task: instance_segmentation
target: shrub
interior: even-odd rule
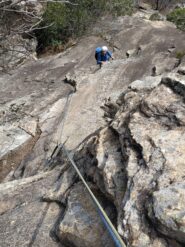
[[[65,4],[54,2],[48,2],[45,12],[43,16],[43,20],[40,26],[42,29],[37,30],[35,33],[38,40],[38,49],[41,50],[46,47],[53,45],[64,44],[71,38],[75,38],[83,35],[87,28],[91,26],[99,17],[107,13],[110,13],[115,16],[123,15],[127,14],[129,15],[133,12],[132,0],[113,0],[115,1],[107,0],[73,0],[73,4],[74,3],[78,5]]]
[[[185,51],[177,51],[176,54],[176,58],[180,59],[181,60],[185,55]]]
[[[133,2],[135,1],[129,0],[116,0],[112,1],[108,0],[110,1],[106,1],[106,5],[105,9],[111,13],[116,16],[127,15],[131,15],[133,11]]]
[[[163,20],[162,16],[158,13],[155,13],[151,15],[149,19],[152,21],[158,21]]]
[[[176,9],[171,12],[167,15],[167,20],[175,23],[178,28],[182,30],[185,30],[185,8],[180,8]]]

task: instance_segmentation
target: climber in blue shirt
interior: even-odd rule
[[[102,46],[104,47],[97,47],[95,53],[95,59],[97,60],[97,64],[101,65],[100,66],[100,67],[105,63],[111,59],[109,58],[113,59],[113,57],[111,53],[106,46]]]

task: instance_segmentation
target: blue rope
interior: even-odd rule
[[[99,207],[97,210],[100,217],[101,218],[104,225],[108,231],[115,244],[116,247],[123,247],[123,246],[117,238],[112,230],[110,226],[103,215],[99,209]]]
[[[89,193],[91,197],[97,208],[98,213],[101,219],[104,224],[104,225],[108,231],[111,237],[116,245],[116,247],[126,247],[125,243],[124,243],[116,229],[113,225],[109,218],[108,217],[106,213],[99,202],[98,202],[97,198],[96,198],[86,182],[77,166],[76,165],[73,159],[69,154],[64,145],[63,147],[65,152],[66,152],[68,158],[79,176],[81,180],[85,186]]]

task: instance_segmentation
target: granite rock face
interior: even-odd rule
[[[119,133],[124,153],[128,158],[125,164],[128,177],[128,184],[127,191],[129,191],[129,196],[125,198],[123,210],[124,211],[123,230],[127,236],[131,241],[131,246],[174,246],[170,240],[166,241],[159,239],[158,231],[161,232],[157,222],[153,225],[153,229],[150,229],[151,226],[148,221],[148,213],[147,203],[151,202],[153,194],[159,193],[172,184],[176,182],[183,182],[184,170],[183,159],[184,153],[183,146],[184,124],[183,120],[184,112],[184,108],[183,97],[179,94],[184,83],[184,78],[176,79],[179,84],[174,86],[173,79],[176,75],[170,75],[161,79],[161,83],[149,92],[143,90],[139,91],[134,95],[133,92],[127,92],[122,99],[124,101],[123,108],[117,115],[112,123],[112,127]],[[173,236],[168,232],[169,239]],[[153,204],[154,212],[156,209],[155,204]],[[127,97],[132,93],[132,98]],[[137,104],[135,103],[137,99]]]
[[[64,209],[60,206],[53,202],[50,203],[42,201],[42,197],[45,192],[54,184],[57,179],[58,174],[60,170],[57,170],[42,174],[41,174],[20,180],[16,180],[8,183],[2,183],[0,186],[0,219],[1,245],[2,247],[13,246],[52,246],[52,247],[60,245],[51,238],[52,234],[52,230],[56,223],[60,215]]]
[[[183,247],[185,242],[184,223],[184,212],[185,140],[185,107],[184,102],[185,92],[184,61],[176,59],[176,51],[185,49],[184,39],[185,34],[179,31],[171,24],[165,21],[150,21],[139,14],[131,17],[120,17],[115,20],[106,18],[96,25],[91,36],[84,37],[73,47],[60,54],[28,62],[7,74],[1,74],[0,79],[1,90],[0,95],[0,220],[0,240],[2,247],[23,246],[27,247],[60,246],[80,247],[91,246],[114,246],[90,198],[64,153],[60,148],[56,156],[54,151],[68,138],[66,144],[82,174],[99,200],[128,247]],[[115,59],[100,69],[95,65],[94,56],[95,46],[107,44],[114,53]]]
[[[163,234],[167,236],[170,236],[178,241],[184,243],[185,239],[184,224],[184,195],[185,197],[184,188],[184,184],[183,182],[181,183],[175,183],[171,185],[153,193],[152,202],[152,207],[151,209],[149,205],[149,214],[152,220],[156,221],[159,227],[159,231]]]
[[[94,205],[83,184],[76,184],[74,188],[72,188],[68,197],[68,202],[66,212],[64,217],[59,227],[58,232],[58,236],[62,243],[68,243],[69,246],[86,247],[95,247],[95,246],[99,247],[104,246],[111,247],[115,246],[113,242],[105,228],[100,218]],[[112,219],[115,217],[114,213],[111,207],[108,206],[106,202],[99,198],[102,204],[104,204],[105,208],[107,207],[107,210]]]
[[[81,145],[75,154],[75,159],[80,167],[85,167],[87,176],[92,180],[117,208],[117,226],[121,235],[127,240],[128,246],[183,246],[184,239],[183,224],[183,202],[184,192],[183,187],[185,170],[184,169],[184,116],[185,112],[184,99],[184,77],[176,73],[172,73],[160,78],[155,79],[152,86],[148,77],[145,81],[133,82],[128,90],[119,97],[115,104],[117,104],[117,112],[112,116],[111,112],[112,108],[105,107],[106,115],[109,114],[109,126],[99,131]]]

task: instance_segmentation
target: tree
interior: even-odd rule
[[[55,0],[34,1],[22,0],[0,0],[0,70],[6,70],[10,67],[16,65],[22,61],[32,53],[35,52],[36,46],[36,41],[33,32],[41,27],[38,27],[43,20],[43,14],[47,5],[47,2],[55,2]],[[62,0],[57,2],[61,4],[73,4],[69,1]],[[47,28],[47,26],[41,26],[43,28]],[[48,24],[52,26],[52,23]]]
[[[86,30],[92,26],[102,15],[110,14],[114,16],[123,15],[130,15],[133,10],[133,0],[79,0],[73,0],[73,3],[76,3],[76,5],[66,5],[60,6],[58,2],[48,2],[46,10],[43,16],[43,20],[39,26],[50,26],[46,29],[36,31],[36,35],[39,42],[40,51],[46,47],[60,44],[64,44],[71,38],[76,38],[84,34]],[[53,23],[53,25],[49,24]]]
[[[88,27],[95,23],[98,18],[104,14],[108,13],[114,15],[123,15],[132,13],[133,0],[54,0],[36,0],[32,1],[28,0],[0,0],[0,67],[3,67],[19,63],[31,53],[35,51],[36,41],[34,44],[35,34],[40,46],[40,44],[44,47],[62,42],[65,43],[71,38],[81,36],[86,31]],[[33,44],[30,47],[29,44]]]

